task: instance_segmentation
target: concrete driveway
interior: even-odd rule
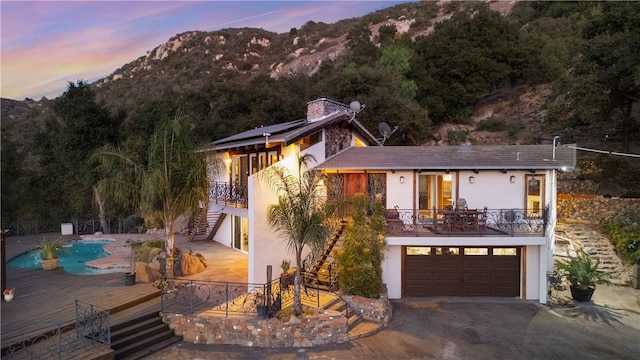
[[[640,359],[640,315],[633,313],[590,304],[574,308],[551,309],[535,303],[519,300],[486,299],[482,300],[448,299],[413,299],[393,302],[394,308],[393,318],[386,329],[372,336],[336,346],[317,348],[268,349],[231,346],[196,345],[183,343],[150,356],[146,359],[174,359],[178,358],[199,359],[546,359]]]

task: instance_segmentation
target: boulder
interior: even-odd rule
[[[161,274],[159,268],[159,267],[148,264],[144,262],[136,262],[135,266],[136,276],[136,282],[151,283],[161,278]]]
[[[197,274],[205,270],[206,266],[200,254],[199,255],[182,252],[179,259],[179,266],[178,268],[180,276],[188,276],[192,275]]]

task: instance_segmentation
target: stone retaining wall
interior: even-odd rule
[[[164,322],[168,324],[175,334],[183,337],[184,341],[196,344],[228,344],[255,347],[280,348],[285,347],[310,347],[347,342],[350,338],[347,319],[342,313],[319,309],[316,315],[293,316],[281,319],[277,318],[266,319],[253,314],[247,314],[230,317],[226,317],[203,313],[191,316],[166,313],[162,314]],[[376,299],[342,295],[343,299],[351,304],[353,311],[357,311],[365,319],[386,325],[391,315],[391,306],[386,296]]]
[[[581,222],[598,223],[609,218],[623,214],[636,214],[640,213],[640,199],[620,198],[606,198],[601,196],[595,195],[563,194],[558,194],[557,203],[557,213],[558,221],[565,222],[577,221]]]

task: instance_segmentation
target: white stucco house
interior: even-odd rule
[[[387,210],[388,227],[383,265],[383,279],[391,299],[422,296],[491,296],[530,299],[545,303],[547,299],[547,272],[552,269],[553,236],[556,220],[556,172],[574,169],[576,160],[574,149],[565,146],[543,145],[459,146],[381,146],[381,142],[355,119],[356,112],[347,105],[323,98],[309,102],[306,118],[286,123],[257,128],[213,142],[207,150],[211,156],[223,157],[225,170],[211,179],[210,203],[207,210],[210,239],[248,253],[248,281],[252,283],[266,282],[266,265],[277,268],[283,258],[292,259],[283,242],[266,223],[266,208],[277,199],[267,188],[258,172],[276,163],[293,164],[299,154],[312,153],[317,161],[317,167],[327,174],[330,196],[349,196],[359,193],[382,200]]]

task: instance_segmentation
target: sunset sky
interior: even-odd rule
[[[64,92],[69,81],[83,80],[91,82],[109,75],[123,65],[136,59],[179,33],[192,30],[211,31],[234,27],[255,27],[279,33],[287,32],[293,27],[299,28],[308,21],[332,23],[342,19],[357,17],[407,1],[161,1],[2,1],[0,3],[0,41],[1,97],[22,100],[26,97],[38,100],[43,96],[52,99]]]

